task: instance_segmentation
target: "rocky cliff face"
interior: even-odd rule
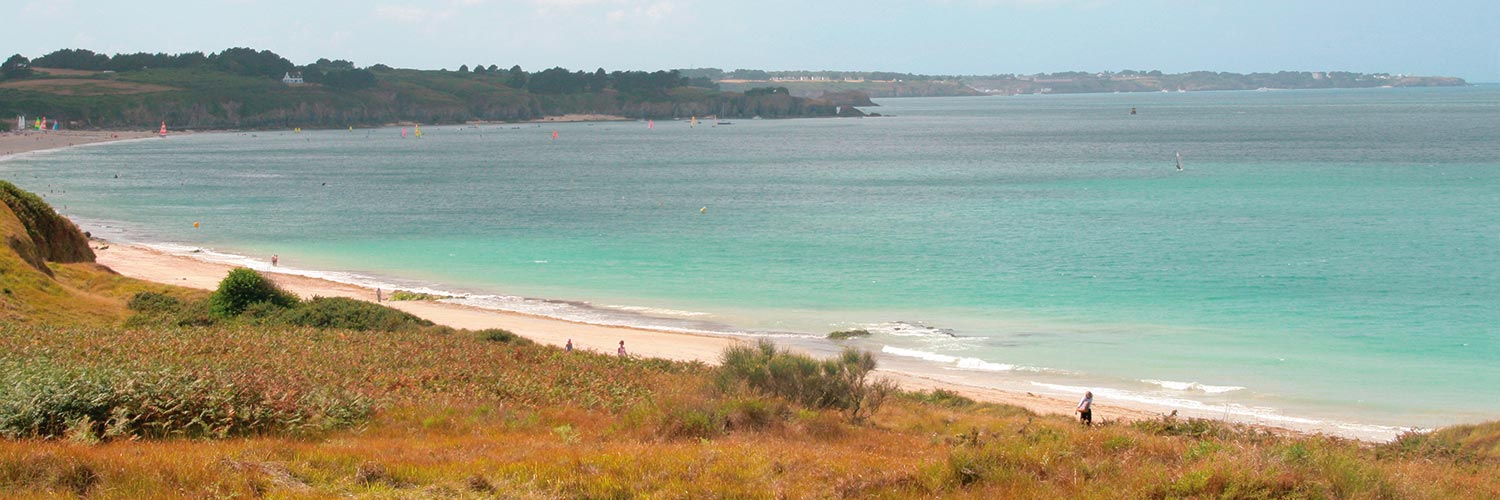
[[[68,219],[58,214],[40,198],[5,181],[0,181],[0,231],[3,235],[7,246],[34,268],[51,276],[51,271],[45,262],[69,263],[94,261],[95,256],[82,232]]]

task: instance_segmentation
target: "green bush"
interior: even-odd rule
[[[285,291],[256,271],[246,268],[237,268],[230,271],[226,278],[220,282],[218,289],[210,297],[210,311],[215,315],[221,317],[230,317],[237,316],[252,304],[264,302],[283,307],[290,307],[298,303],[298,297]]]
[[[447,296],[414,292],[402,290],[395,290],[386,299],[393,301],[432,301],[450,298]]]
[[[826,338],[834,340],[844,340],[854,338],[867,337],[873,334],[869,331],[864,329],[853,329],[851,330],[835,331],[828,334]]]
[[[215,316],[211,314],[207,300],[183,301],[170,295],[156,292],[144,291],[133,295],[126,307],[138,313],[126,321],[126,326],[139,327],[163,325],[184,326],[208,326],[215,323]]]
[[[887,380],[873,381],[867,376],[876,366],[871,353],[848,348],[835,358],[822,360],[780,349],[766,339],[754,346],[737,345],[726,348],[721,357],[722,363],[715,377],[715,383],[722,391],[731,391],[740,386],[784,398],[810,408],[839,410],[847,413],[851,420],[859,421],[876,411],[895,390],[895,385]]]
[[[496,328],[477,331],[476,334],[480,339],[490,341],[521,345],[532,345],[532,341],[507,330]]]
[[[909,391],[901,393],[902,398],[949,408],[969,408],[977,405],[977,402],[956,392],[944,389],[936,389],[929,391]]]
[[[367,331],[409,331],[434,326],[432,322],[395,309],[364,301],[339,297],[316,297],[290,308],[267,316],[262,322],[321,328],[336,328]]]
[[[182,308],[183,302],[175,297],[167,294],[149,291],[144,291],[136,294],[128,301],[127,306],[132,311],[152,313],[159,313],[174,312]]]

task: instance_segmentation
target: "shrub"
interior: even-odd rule
[[[127,306],[130,310],[140,312],[174,312],[180,309],[183,305],[182,301],[172,296],[167,294],[149,291],[144,291],[136,294],[128,301]]]
[[[285,291],[256,271],[246,268],[237,268],[230,271],[225,279],[221,281],[218,288],[210,297],[210,309],[213,314],[220,317],[230,317],[237,316],[253,303],[265,302],[282,307],[291,307],[299,301],[295,295]]]
[[[834,340],[845,340],[853,338],[867,337],[873,334],[869,331],[864,329],[853,329],[851,330],[835,331],[828,334],[826,338]]]
[[[976,406],[977,402],[956,392],[945,389],[935,389],[930,391],[909,391],[901,393],[901,397],[907,399],[949,408],[966,408]]]
[[[476,334],[482,340],[512,344],[523,345],[532,345],[532,341],[507,330],[496,328],[477,331]]]
[[[335,328],[368,331],[409,331],[434,326],[432,322],[399,310],[364,301],[339,297],[315,297],[288,309],[283,310],[266,318],[264,322],[319,328]]]
[[[835,409],[846,412],[851,420],[859,421],[876,411],[895,390],[895,385],[888,381],[871,381],[867,375],[876,367],[872,354],[854,349],[847,349],[833,359],[821,360],[779,349],[771,341],[763,340],[754,346],[737,345],[727,348],[722,355],[722,363],[715,378],[715,383],[721,390],[728,391],[742,385],[754,390],[784,398],[811,408],[824,409]]]
[[[388,300],[395,301],[432,301],[450,298],[447,296],[414,292],[402,290],[395,290],[388,296]]]
[[[126,326],[135,327],[146,327],[160,325],[185,326],[208,326],[214,324],[216,316],[212,314],[207,300],[184,301],[167,294],[148,291],[136,293],[127,304],[128,308],[138,312],[126,321]]]

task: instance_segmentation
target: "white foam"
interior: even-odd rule
[[[691,317],[700,317],[711,316],[711,313],[679,310],[638,306],[616,305],[606,305],[603,307],[624,311],[642,314],[658,316]]]
[[[882,347],[882,352],[888,354],[899,356],[916,358],[931,361],[943,363],[956,363],[960,358],[953,356],[939,354],[916,350],[899,348],[887,345]]]
[[[1022,371],[1031,372],[1057,372],[1043,368],[1013,365],[1013,364],[991,362],[979,358],[954,356],[912,349],[900,348],[883,344],[881,352],[887,354],[904,357],[915,358],[938,363],[950,364],[959,369],[996,372]]]
[[[861,325],[861,328],[868,330],[873,333],[904,337],[934,337],[951,338],[956,336],[951,330],[947,329],[932,327],[918,323],[901,321],[892,322],[876,323]]]
[[[1143,379],[1140,381],[1150,384],[1156,385],[1164,388],[1178,391],[1191,392],[1193,391],[1211,394],[1218,394],[1242,390],[1246,388],[1242,386],[1221,386],[1201,384],[1197,382],[1182,382],[1166,380]]]
[[[1202,417],[1225,416],[1227,420],[1251,423],[1269,422],[1295,429],[1318,432],[1336,432],[1341,435],[1388,441],[1407,431],[1423,432],[1424,429],[1315,419],[1282,414],[1278,409],[1264,406],[1248,406],[1234,403],[1214,404],[1188,399],[1156,396],[1109,388],[1089,388],[1032,381],[1032,385],[1072,396],[1079,396],[1091,390],[1098,400],[1113,400],[1128,401],[1162,407],[1181,409]]]

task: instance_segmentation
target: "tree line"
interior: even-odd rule
[[[206,69],[247,76],[279,79],[289,72],[300,72],[304,81],[345,90],[357,90],[377,86],[379,73],[396,69],[381,63],[360,69],[352,61],[321,58],[311,64],[300,66],[269,50],[257,50],[241,47],[208,54],[196,51],[177,54],[155,53],[103,54],[84,49],[61,49],[31,60],[19,54],[12,56],[0,70],[0,79],[28,77],[34,67],[97,71],[127,72],[159,68]],[[661,98],[674,88],[693,86],[716,90],[719,86],[707,77],[685,77],[678,71],[605,71],[602,67],[593,72],[573,71],[558,67],[531,73],[517,65],[504,69],[494,64],[463,65],[457,70],[458,74],[497,79],[504,85],[538,94],[572,94],[610,89],[639,98]]]

